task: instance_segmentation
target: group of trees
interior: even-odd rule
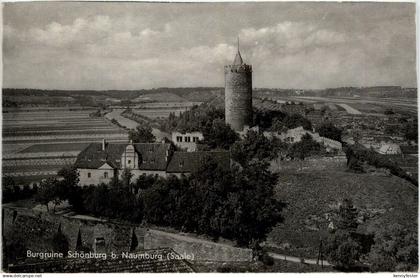
[[[34,185],[31,187],[27,184],[22,187],[21,187],[15,183],[15,181],[12,177],[8,176],[4,176],[3,178],[2,176],[2,199],[3,203],[6,203],[15,201],[28,198],[34,195],[38,190],[38,186]]]
[[[189,176],[161,178],[157,176],[143,175],[133,180],[130,171],[123,172],[121,179],[114,179],[108,184],[102,184],[95,186],[81,187],[77,185],[78,179],[76,169],[64,169],[60,171],[61,180],[52,178],[45,181],[41,184],[37,199],[41,203],[47,206],[52,202],[55,206],[67,199],[75,212],[90,214],[96,216],[129,221],[135,223],[143,222],[164,226],[169,226],[184,231],[207,235],[213,238],[222,237],[236,241],[240,246],[250,246],[253,242],[262,240],[270,229],[281,220],[281,211],[284,205],[274,198],[274,187],[277,182],[277,175],[270,172],[266,163],[259,161],[253,161],[242,167],[224,168],[208,156],[201,167]]]
[[[333,123],[329,122],[326,122],[319,127],[317,128],[317,132],[318,132],[320,136],[324,137],[341,142],[342,132],[342,130],[341,129],[336,127]]]
[[[178,131],[181,132],[204,131],[205,127],[206,127],[212,124],[214,120],[224,120],[224,110],[216,107],[204,104],[198,106],[194,106],[189,110],[184,112],[177,116],[173,113],[170,114],[167,120],[162,121],[160,125],[160,129],[166,132]]]
[[[385,156],[378,153],[373,150],[364,148],[363,146],[357,144],[352,146],[348,146],[345,151],[347,159],[347,164],[348,168],[357,172],[363,172],[363,167],[361,166],[365,163],[373,166],[377,168],[384,168],[389,170],[391,174],[407,180],[417,186],[418,186],[418,180],[405,172],[396,162]]]
[[[273,131],[281,133],[281,132],[301,126],[307,130],[312,130],[312,122],[300,114],[288,114],[280,111],[268,110],[254,110],[254,125],[258,126],[262,130],[266,130]]]
[[[147,124],[142,124],[144,125],[138,125],[135,130],[130,130],[128,136],[129,134],[129,140],[132,140],[133,143],[148,143],[155,142],[156,138],[153,134],[152,132],[152,128],[151,126]]]
[[[177,131],[182,132],[187,132],[198,131],[202,132],[204,139],[201,143],[202,145],[202,149],[229,149],[234,142],[240,137],[225,123],[224,113],[223,109],[218,108],[204,104],[199,106],[195,106],[189,110],[182,113],[178,116],[175,116],[172,112],[169,116],[168,119],[161,122],[160,129],[167,132]]]
[[[357,220],[358,212],[350,199],[344,199],[336,214],[335,225],[335,229],[331,231],[328,237],[325,250],[328,260],[338,268],[345,271],[369,270],[372,271],[416,271],[418,267],[418,255],[417,234],[416,229],[410,231],[397,224],[382,227],[376,234],[363,234],[358,231],[359,224]]]
[[[165,226],[170,226],[183,231],[205,234],[214,238],[222,237],[234,240],[241,246],[249,246],[254,241],[262,240],[270,229],[281,220],[281,210],[284,205],[274,198],[274,187],[278,177],[267,170],[268,165],[261,162],[251,163],[241,170],[235,167],[228,169],[222,167],[210,158],[204,165],[189,177],[183,177],[179,179],[174,176],[167,179],[160,179],[143,193],[145,211],[145,220],[150,223]]]

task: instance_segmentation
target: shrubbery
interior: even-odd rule
[[[281,210],[284,205],[274,198],[274,186],[277,181],[277,176],[268,171],[268,164],[256,161],[247,164],[242,170],[235,167],[231,169],[222,167],[209,156],[200,169],[188,176],[162,178],[157,176],[141,176],[129,185],[119,180],[115,180],[107,185],[92,186],[88,187],[69,186],[69,202],[76,211],[105,217],[125,220],[138,223],[142,221],[162,226],[169,226],[184,231],[205,234],[214,238],[222,237],[237,241],[238,245],[247,246],[252,242],[262,240],[274,225],[281,220]],[[53,194],[49,197],[55,199]]]
[[[341,142],[342,130],[333,125],[331,122],[327,122],[327,123],[322,124],[317,130],[320,136],[328,138]]]
[[[2,179],[2,199],[3,203],[13,202],[19,200],[25,199],[33,196],[38,190],[38,186],[34,185],[32,188],[28,185],[24,185],[23,187],[16,185],[15,181],[12,177],[8,176],[4,176]]]
[[[365,148],[360,145],[353,145],[355,146],[350,146],[346,148],[347,165],[354,168],[355,163],[360,164],[360,165],[364,162],[377,168],[384,168],[389,170],[391,174],[407,180],[416,186],[418,186],[418,180],[408,174],[400,167],[393,161],[385,156],[375,152],[376,151],[370,150]],[[355,161],[358,160],[358,162]]]

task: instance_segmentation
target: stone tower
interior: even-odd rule
[[[239,38],[238,41],[238,47],[236,55],[232,65],[228,65],[224,67],[225,79],[225,114],[226,124],[229,124],[234,131],[242,131],[245,126],[251,127],[253,122],[252,107],[252,66],[244,63],[239,50]]]

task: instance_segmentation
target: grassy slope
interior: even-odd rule
[[[277,189],[277,197],[281,200],[287,202],[287,206],[283,214],[285,218],[284,223],[278,224],[268,236],[267,244],[279,247],[284,243],[289,243],[291,247],[289,253],[306,257],[316,257],[319,244],[320,231],[310,230],[320,224],[321,232],[325,237],[328,222],[325,217],[325,213],[330,213],[334,210],[333,206],[343,198],[351,198],[357,208],[361,211],[360,216],[365,215],[359,229],[364,232],[373,233],[382,227],[394,223],[398,223],[410,229],[417,229],[417,213],[418,209],[417,190],[406,181],[394,176],[380,176],[368,174],[356,174],[343,171],[315,171],[317,172],[281,173]]]

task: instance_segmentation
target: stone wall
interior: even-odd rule
[[[226,123],[230,125],[235,131],[241,131],[246,126],[252,126],[253,117],[252,116],[252,70],[249,65],[236,66],[229,66],[225,67],[225,107]]]
[[[188,259],[204,261],[252,261],[252,249],[239,248],[226,244],[217,243],[192,236],[187,236],[150,229],[142,227],[104,221],[84,216],[74,216],[58,215],[46,212],[22,208],[4,206],[2,210],[3,214],[3,245],[13,240],[22,241],[27,249],[36,252],[53,251],[52,239],[60,229],[67,239],[70,251],[81,250],[103,252],[112,252],[117,253],[150,249],[171,248],[181,255],[191,255]],[[77,246],[79,232],[82,246]],[[96,241],[105,242],[97,245]],[[132,242],[137,242],[136,247]]]
[[[270,170],[275,172],[287,170],[299,171],[310,170],[317,170],[338,169],[342,169],[346,168],[347,160],[345,156],[334,156],[332,157],[309,157],[302,160],[284,160],[276,159],[270,162]]]
[[[8,207],[3,207],[3,235],[6,242],[12,239],[23,240],[28,249],[34,251],[41,251],[52,250],[52,239],[60,228],[62,233],[66,236],[71,251],[76,250],[78,234],[80,234],[83,249],[92,251],[96,249],[95,245],[96,239],[102,239],[105,241],[104,252],[115,252],[130,251],[131,244],[133,239],[133,233],[136,235],[137,243],[135,250],[139,250],[143,249],[144,228],[120,224],[74,216],[57,215],[50,213],[22,208]]]
[[[170,248],[181,255],[185,256],[186,259],[200,261],[252,261],[252,249],[239,248],[224,244],[218,243],[189,236],[171,233],[150,229],[148,229],[145,234],[144,241],[144,245],[145,249]]]

